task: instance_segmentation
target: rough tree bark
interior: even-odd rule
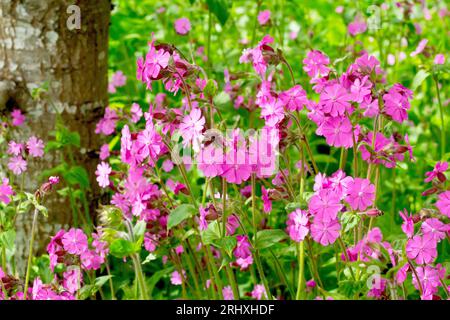
[[[21,127],[18,139],[23,141],[32,135],[36,135],[45,141],[49,139],[49,132],[55,129],[56,112],[60,113],[67,127],[80,133],[82,148],[76,156],[78,163],[85,166],[93,178],[97,160],[92,155],[98,148],[98,142],[93,130],[107,103],[107,69],[108,35],[111,5],[110,0],[0,0],[0,113],[8,113],[15,107],[21,109],[27,117],[26,127]],[[71,211],[69,206],[53,194],[45,203],[49,208],[49,216],[46,221],[41,217],[39,221],[39,230],[35,251],[42,252],[51,235],[58,229],[71,223]],[[27,191],[33,192],[41,182],[38,178],[40,172],[58,164],[60,156],[54,154],[45,156],[43,160],[31,162],[25,176],[25,184]],[[27,240],[31,227],[32,212],[18,217],[17,222],[16,257],[20,271],[24,269],[20,266],[26,257]],[[81,28],[72,30],[67,27],[67,20],[71,14],[66,11],[70,5],[76,5],[80,8],[81,18]],[[31,90],[47,83],[49,87],[47,97],[37,102],[32,100]],[[91,203],[93,198],[93,192],[90,193]],[[4,163],[0,170],[5,168]]]

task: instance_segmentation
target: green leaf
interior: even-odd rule
[[[286,232],[280,229],[272,229],[268,230],[264,230],[258,231],[257,236],[257,240],[255,246],[259,249],[263,249],[268,248],[283,240],[287,238],[287,236]]]
[[[211,244],[221,237],[219,226],[217,220],[215,220],[209,224],[207,229],[206,230],[202,232],[202,239],[204,244],[207,245]]]
[[[88,173],[87,172],[83,167],[79,166],[75,166],[70,168],[68,172],[64,174],[64,179],[71,185],[80,185],[81,188],[88,189],[90,186]]]
[[[358,223],[360,219],[361,218],[357,215],[350,212],[344,212],[341,217],[341,221],[343,226],[343,233],[345,233],[353,229]]]
[[[426,71],[422,69],[418,71],[413,80],[412,86],[411,90],[415,91],[430,74]]]
[[[157,256],[155,254],[151,253],[150,252],[141,264],[143,265],[148,263],[152,261],[157,259]]]
[[[136,238],[140,238],[140,237],[144,236],[144,235],[146,228],[146,222],[142,220],[138,221],[140,222],[135,223],[137,224],[133,227],[133,233]]]
[[[230,257],[232,256],[232,252],[236,246],[237,242],[236,238],[231,236],[228,236],[222,239],[219,239],[213,243],[213,245],[224,250],[228,255]]]
[[[189,204],[183,204],[181,205],[180,205],[172,211],[169,215],[167,225],[167,229],[169,230],[178,225],[182,222],[188,218],[192,217],[196,212],[196,210],[194,206]]]
[[[216,16],[222,26],[227,22],[229,16],[229,12],[230,2],[226,0],[206,0],[209,10],[212,13]]]
[[[139,251],[141,247],[137,247],[133,242],[123,239],[116,239],[111,243],[110,248],[110,253],[114,256],[118,258],[122,258],[130,255]]]

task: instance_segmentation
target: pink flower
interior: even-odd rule
[[[157,236],[148,232],[146,232],[144,236],[144,248],[149,252],[153,252],[156,250],[157,246]]]
[[[14,109],[11,114],[12,120],[12,125],[15,126],[21,126],[25,121],[25,116],[20,112],[22,111],[18,109]]]
[[[107,136],[112,134],[114,132],[118,118],[117,114],[114,110],[109,107],[106,107],[104,117],[97,123],[95,131],[96,134],[103,134]]]
[[[339,232],[341,228],[341,226],[338,221],[338,219],[331,219],[326,217],[320,216],[315,216],[313,222],[311,226],[311,234],[313,239],[317,242],[324,246],[334,243],[339,236]]]
[[[97,176],[96,180],[98,181],[100,187],[104,188],[108,187],[110,183],[109,178],[109,176],[112,170],[109,164],[105,162],[101,162],[97,167],[97,169],[95,173]]]
[[[324,113],[329,114],[334,117],[340,116],[344,115],[346,111],[348,111],[351,105],[349,101],[352,99],[352,96],[348,94],[346,89],[339,84],[333,84],[325,87],[320,96],[319,106]]]
[[[329,58],[324,54],[320,51],[316,50],[308,51],[307,57],[303,61],[304,65],[303,70],[307,73],[309,77],[314,78],[319,77],[323,77],[327,76],[330,70],[327,66],[330,62]]]
[[[266,299],[267,297],[266,291],[264,285],[260,284],[256,284],[254,287],[253,291],[251,293],[252,298],[256,299],[257,300],[261,300],[263,297],[263,295]]]
[[[151,88],[151,82],[159,77],[161,70],[164,69],[168,66],[170,57],[170,53],[161,48],[157,51],[154,45],[154,39],[149,43],[149,50],[146,55],[145,60],[142,57],[137,60],[137,79],[147,84],[147,88]]]
[[[337,170],[328,180],[327,183],[331,183],[331,189],[338,195],[341,200],[345,198],[348,193],[348,189],[350,184],[353,180],[353,178],[349,176],[346,176],[345,172],[341,170]]]
[[[183,281],[183,278],[187,277],[186,276],[185,270],[182,270],[183,276],[184,277],[182,277],[178,271],[174,271],[171,275],[171,279],[170,280],[173,285],[181,285]]]
[[[355,20],[348,25],[348,31],[351,36],[355,36],[358,34],[364,33],[367,29],[367,24],[361,18],[357,17],[356,16]]]
[[[436,267],[428,266],[423,266],[416,267],[416,272],[422,286],[423,291],[421,298],[423,300],[432,300],[433,296],[437,291],[438,287],[441,286],[441,282],[445,277],[446,271],[439,263]],[[412,281],[415,288],[419,290],[418,282],[415,274],[413,273],[412,277]]]
[[[177,33],[181,35],[185,35],[188,34],[191,29],[191,24],[188,18],[180,18],[175,21],[174,26]]]
[[[20,156],[16,156],[18,157],[11,157],[8,163],[8,167],[15,175],[19,175],[27,169],[27,162]]]
[[[62,236],[62,243],[64,247],[64,248],[68,253],[76,255],[80,255],[87,250],[88,250],[88,242],[87,237],[84,232],[80,229],[71,228],[71,229]]]
[[[366,111],[362,114],[366,117],[368,117],[372,118],[378,115],[379,113],[379,104],[378,99],[374,99],[372,100],[371,96],[366,96],[362,102],[361,101],[360,108]]]
[[[431,234],[436,242],[438,242],[441,240],[445,239],[446,235],[446,233],[450,231],[450,224],[444,224],[443,222],[436,218],[429,218],[422,223],[421,228],[423,234]]]
[[[404,222],[403,223],[401,227],[403,231],[407,236],[409,238],[411,238],[413,236],[414,232],[414,222],[411,216],[410,217],[406,209],[404,209],[402,213],[401,210],[399,213]]]
[[[251,246],[246,235],[236,235],[237,243],[236,247],[233,252],[234,256],[237,258],[245,258],[251,255],[250,246],[251,248]]]
[[[236,230],[239,226],[239,219],[236,215],[232,214],[227,218],[226,229],[226,235],[228,235],[229,236],[234,234]]]
[[[70,269],[72,270],[68,270],[63,273],[63,284],[64,288],[68,290],[71,294],[73,294],[81,288],[82,276],[82,272],[81,274],[80,269]]]
[[[182,122],[180,125],[179,129],[183,138],[183,144],[185,147],[190,143],[192,143],[193,150],[197,152],[200,150],[200,145],[204,138],[202,133],[204,126],[205,122],[205,118],[203,117],[200,109],[195,108],[191,110],[190,114],[184,117]]]
[[[369,96],[369,99],[371,93],[372,83],[368,80],[369,76],[365,76],[365,77],[361,79],[357,78],[353,83],[350,88],[350,91],[352,96],[352,100],[358,103],[362,103],[365,98]]]
[[[162,164],[162,169],[166,172],[170,172],[174,168],[174,164],[173,163],[170,159],[166,159]]]
[[[303,241],[309,232],[309,218],[307,213],[299,209],[295,210],[288,215],[287,226],[287,230],[289,235],[293,241],[298,242]]]
[[[125,85],[126,83],[127,78],[123,73],[121,70],[117,70],[112,76],[111,84],[115,87],[121,87]]]
[[[444,192],[439,194],[438,196],[438,200],[435,205],[443,215],[445,215],[450,218],[450,191],[446,191]]]
[[[320,218],[320,219],[324,218],[330,220],[336,219],[338,212],[344,207],[340,202],[340,198],[338,194],[329,189],[325,189],[321,190],[310,198],[308,207],[311,214]]]
[[[367,297],[381,298],[384,293],[386,289],[387,280],[383,278],[381,278],[375,277],[372,282],[370,289],[367,294]]]
[[[434,59],[434,64],[439,65],[443,65],[445,62],[445,56],[442,54],[437,54]]]
[[[371,205],[372,205],[375,198],[375,186],[369,182],[371,181],[367,179],[356,178],[348,184],[348,195],[345,200],[349,203],[353,210],[358,210],[362,211]]]
[[[287,90],[282,92],[279,94],[279,98],[283,104],[288,110],[293,111],[300,111],[303,107],[303,106],[307,105],[308,101],[306,94],[306,91],[299,85],[295,85],[295,86]]]
[[[133,123],[137,123],[141,118],[143,114],[142,110],[139,105],[140,104],[134,103],[133,103],[130,111],[132,116],[131,120]]]
[[[100,160],[104,160],[108,158],[110,154],[109,145],[107,144],[103,144],[100,149],[100,154],[99,156]]]
[[[44,145],[42,140],[35,137],[35,136],[31,136],[33,137],[30,137],[27,143],[27,148],[31,156],[36,157],[42,157],[44,153]]]
[[[271,14],[270,10],[264,10],[259,13],[257,18],[259,23],[261,26],[265,25],[269,22],[271,15]]]
[[[446,162],[437,162],[433,170],[425,173],[426,179],[423,181],[427,182],[431,182],[436,176],[441,182],[444,182],[446,179],[444,173],[448,168],[448,163]]]
[[[230,285],[223,287],[222,292],[222,293],[224,300],[235,300],[234,294]]]
[[[408,118],[407,111],[410,107],[409,101],[401,94],[392,88],[388,92],[388,93],[383,95],[383,99],[385,104],[384,111],[387,115],[391,116],[394,121],[401,123]]]
[[[349,148],[353,146],[353,138],[358,136],[357,132],[353,133],[353,129],[352,125],[350,121],[347,117],[333,117],[325,120],[321,127],[320,127],[322,135],[326,138],[326,142],[331,146]],[[317,135],[319,133],[316,131]]]
[[[437,256],[437,250],[436,248],[437,244],[435,239],[433,235],[428,233],[423,235],[424,236],[417,235],[407,241],[406,248],[407,257],[410,259],[415,259],[416,263],[421,264],[428,264],[433,262]]]
[[[223,149],[214,145],[214,143],[212,143],[207,146],[201,149],[197,156],[198,167],[203,173],[207,177],[215,177],[222,174],[223,172],[222,164],[224,163],[224,158]]]
[[[248,164],[246,162],[247,155],[245,151],[240,149],[235,152],[231,151],[226,156],[226,161],[222,168],[223,172],[222,172],[221,176],[225,178],[228,183],[240,184],[244,181],[247,181],[250,177],[252,171],[252,167]]]
[[[261,188],[262,194],[261,198],[263,202],[263,210],[265,213],[269,213],[272,209],[272,203],[269,197],[268,191],[263,185]]]
[[[284,119],[285,113],[283,106],[283,100],[272,97],[268,97],[270,98],[264,103],[260,104],[261,110],[261,118],[263,118],[267,127],[274,127]]]
[[[23,144],[19,143],[17,143],[14,141],[10,141],[8,145],[8,148],[7,153],[12,155],[17,156],[21,154],[22,150],[24,150],[24,148]]]
[[[428,42],[428,40],[426,39],[422,39],[419,43],[417,47],[410,55],[412,57],[413,57],[421,53],[422,53],[426,46]]]
[[[0,201],[6,204],[9,204],[11,200],[11,198],[10,197],[15,194],[12,188],[9,184],[9,179],[7,178],[3,178],[2,183],[0,186]]]

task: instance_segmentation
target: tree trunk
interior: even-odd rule
[[[107,103],[107,69],[108,33],[111,5],[110,0],[0,0],[0,113],[7,114],[14,108],[20,108],[27,118],[26,125],[15,130],[14,140],[25,141],[33,134],[45,141],[53,138],[48,134],[55,129],[56,113],[60,114],[66,126],[72,131],[78,131],[81,138],[81,150],[74,150],[76,162],[86,168],[92,179],[98,160],[95,151],[98,150],[98,139],[94,133],[96,121],[100,118]],[[54,194],[44,201],[49,210],[49,216],[46,220],[40,217],[35,252],[42,253],[51,236],[60,228],[68,226],[71,222],[71,210],[67,202]],[[34,192],[43,181],[39,177],[42,170],[51,168],[59,163],[62,155],[57,152],[49,152],[43,159],[30,161],[25,176],[25,189],[29,192]],[[27,241],[31,228],[32,212],[17,217],[16,260],[20,275],[23,274],[23,262],[27,256]],[[69,30],[67,22],[73,13],[67,9],[74,4],[80,9],[80,29]],[[43,99],[33,100],[31,95],[32,89],[48,85],[48,90]],[[95,192],[95,180],[90,182],[92,187],[88,195],[92,204]],[[5,170],[5,163],[2,163],[1,171]],[[15,182],[20,181],[21,177],[17,177]]]

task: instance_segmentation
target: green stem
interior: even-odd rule
[[[147,287],[145,281],[145,277],[144,277],[139,256],[135,254],[131,257],[133,262],[136,275],[140,290],[142,300],[149,300],[149,297]]]
[[[298,279],[298,283],[296,296],[296,300],[299,300],[303,298],[304,288],[305,284],[304,275],[304,241],[302,241],[297,244],[298,256],[299,270]]]
[[[33,254],[33,247],[36,229],[37,225],[38,211],[35,207],[34,212],[32,226],[31,235],[29,243],[29,248],[27,265],[26,272],[25,280],[24,293],[24,300],[27,300],[28,288],[32,262]]]
[[[444,158],[446,143],[445,124],[444,116],[444,112],[440,95],[440,90],[437,76],[433,76],[436,88],[438,101],[439,110],[441,122],[441,159],[445,159]]]

